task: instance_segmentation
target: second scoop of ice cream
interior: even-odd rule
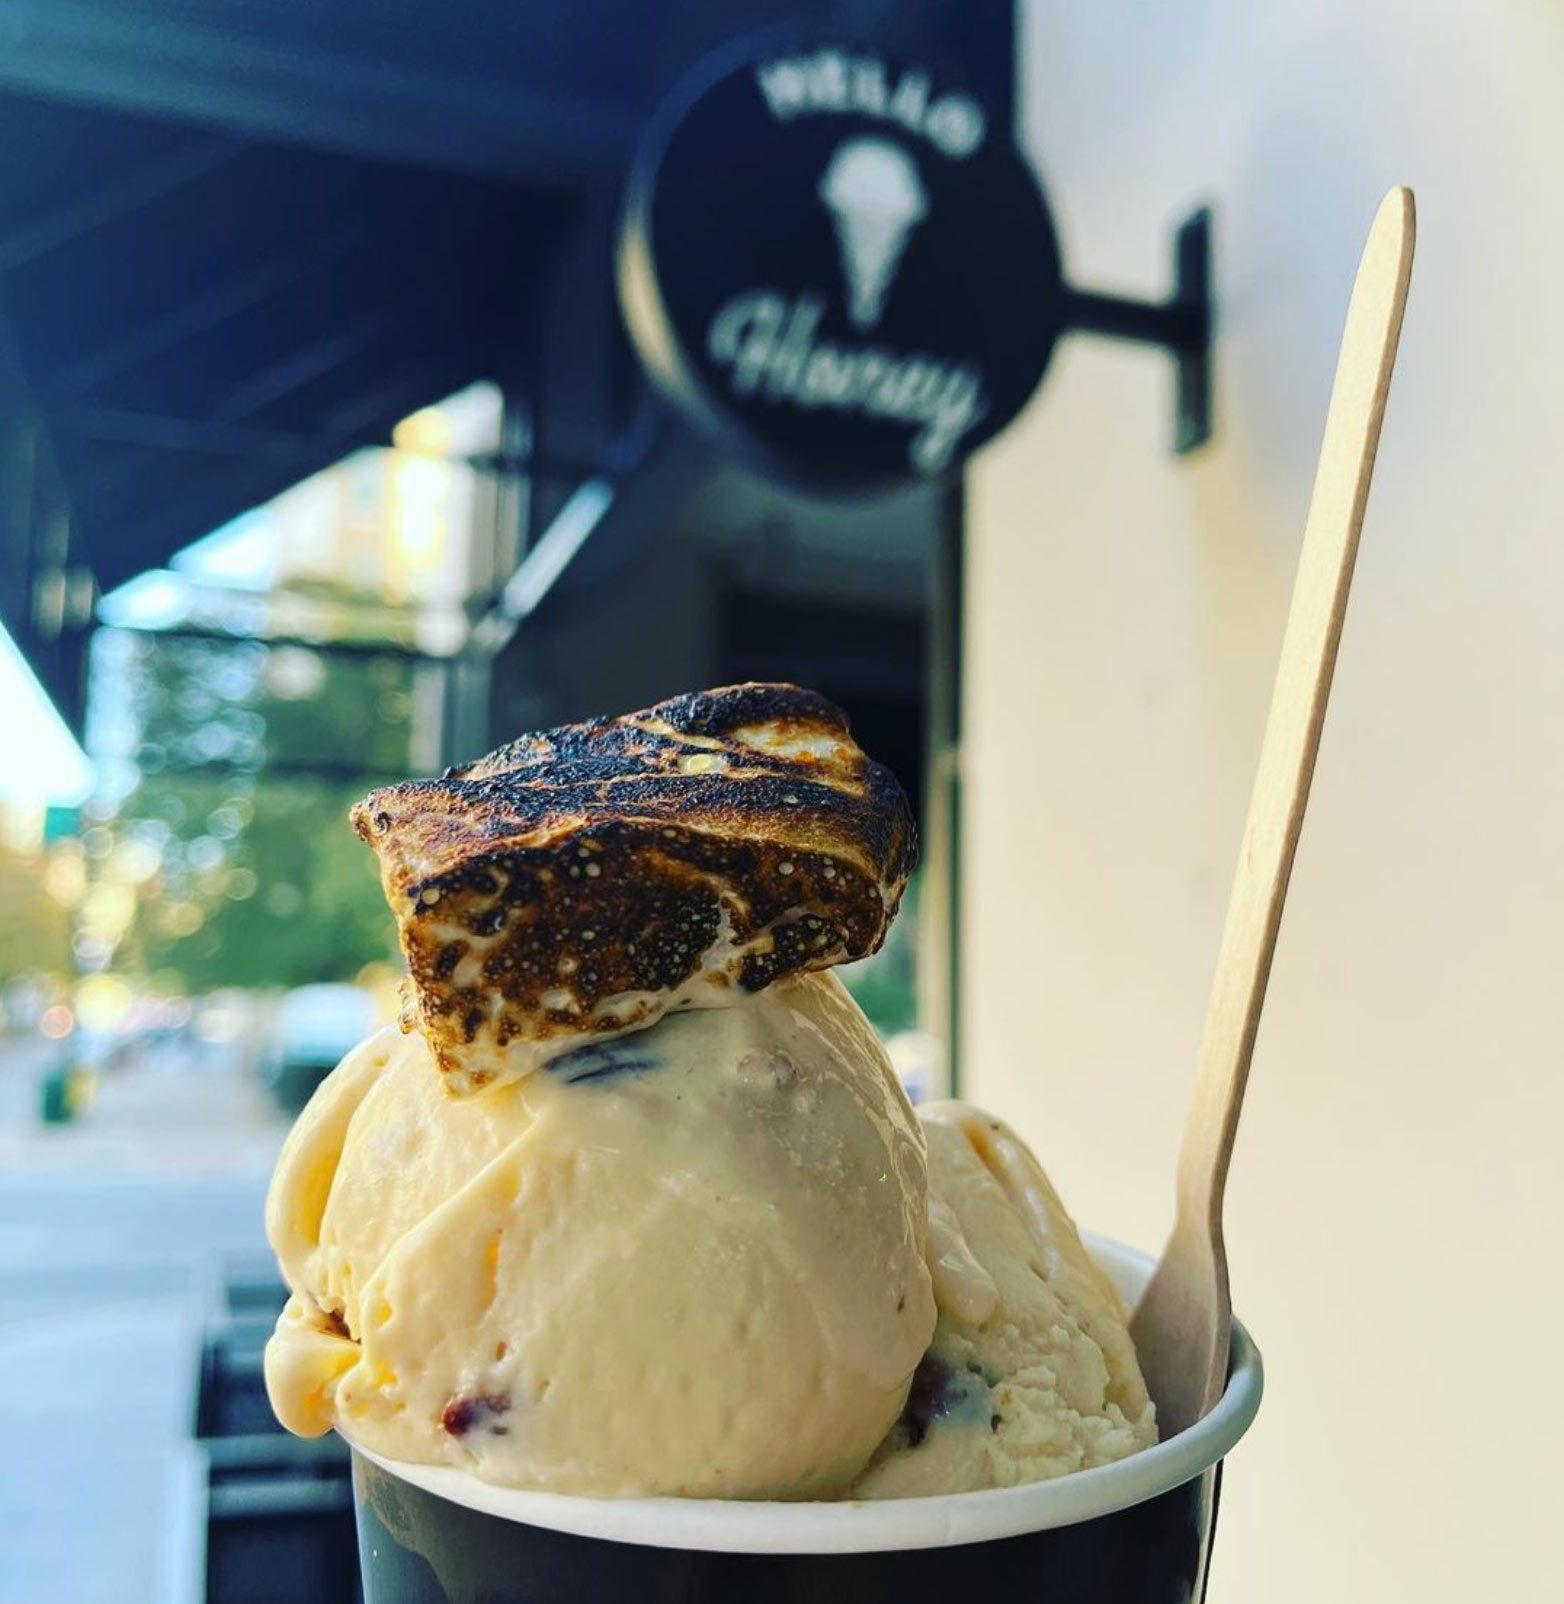
[[[493,1482],[581,1493],[756,1497],[828,1497],[849,1485],[896,1419],[936,1321],[924,1246],[927,1203],[924,1147],[915,1118],[869,1025],[833,976],[781,981],[739,1007],[671,1016],[652,1029],[560,1058],[546,1072],[459,1100],[446,1094],[422,1036],[383,1032],[349,1055],[301,1117],[279,1163],[268,1205],[268,1231],[294,1294],[266,1354],[268,1389],[283,1424],[310,1435],[337,1423],[369,1447],[399,1460],[452,1463]]]
[[[1154,1415],[1128,1329],[1128,1314],[1116,1289],[1087,1251],[1066,1209],[1032,1153],[1002,1122],[969,1105],[950,1101],[921,1110],[928,1146],[930,1203],[928,1251],[938,1308],[936,1332],[912,1382],[906,1409],[852,1493],[861,1498],[891,1498],[969,1491],[1048,1479],[1124,1458],[1158,1441]]]

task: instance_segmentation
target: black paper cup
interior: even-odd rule
[[[673,1499],[597,1499],[496,1488],[451,1468],[391,1462],[354,1444],[354,1481],[365,1604],[752,1604],[962,1604],[975,1587],[1010,1604],[1186,1604],[1203,1599],[1224,1457],[1253,1421],[1264,1385],[1260,1354],[1242,1327],[1235,1324],[1228,1386],[1216,1408],[1190,1430],[1121,1462],[1031,1485],[942,1496],[868,1502],[796,1503]],[[1151,1271],[1148,1258],[1100,1239],[1091,1250],[1133,1304]]]

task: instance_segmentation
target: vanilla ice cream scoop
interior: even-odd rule
[[[928,1203],[924,1137],[869,1024],[833,976],[812,974],[780,980],[735,1007],[670,1015],[651,1028],[559,1057],[538,1073],[456,1098],[447,1093],[423,1036],[385,1030],[348,1055],[306,1109],[283,1151],[268,1199],[267,1229],[293,1294],[266,1352],[267,1387],[282,1423],[306,1435],[338,1425],[354,1440],[395,1460],[453,1464],[497,1484],[592,1494],[814,1498],[843,1492],[899,1417],[936,1322],[925,1244]]]
[[[1114,1285],[1091,1258],[1057,1193],[1031,1153],[1004,1124],[972,1106],[951,1101],[921,1110],[928,1146],[930,1196],[928,1250],[939,1313],[934,1338],[915,1375],[905,1410],[852,1493],[867,1499],[968,1491],[1041,1480],[1122,1459],[1157,1442],[1155,1415],[1128,1331],[1128,1315]]]

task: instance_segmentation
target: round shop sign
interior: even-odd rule
[[[933,68],[868,48],[749,51],[708,64],[681,87],[656,120],[633,169],[619,251],[619,290],[630,334],[654,379],[683,407],[782,478],[826,491],[876,490],[949,474],[1020,411],[1039,382],[1065,319],[1065,295],[1055,232],[1037,181],[988,107]]]

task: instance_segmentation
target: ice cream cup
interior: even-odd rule
[[[1260,1355],[1242,1326],[1235,1326],[1228,1386],[1216,1408],[1190,1430],[1124,1461],[1027,1486],[878,1502],[794,1503],[672,1499],[597,1499],[496,1488],[454,1469],[388,1461],[353,1444],[354,1480],[365,1604],[592,1604],[609,1599],[664,1604],[847,1604],[946,1604],[979,1584],[990,1595],[1043,1604],[1184,1604],[1204,1597],[1224,1457],[1248,1428],[1258,1409],[1263,1379]],[[1133,1304],[1152,1269],[1147,1257],[1107,1241],[1091,1239],[1092,1252]]]

